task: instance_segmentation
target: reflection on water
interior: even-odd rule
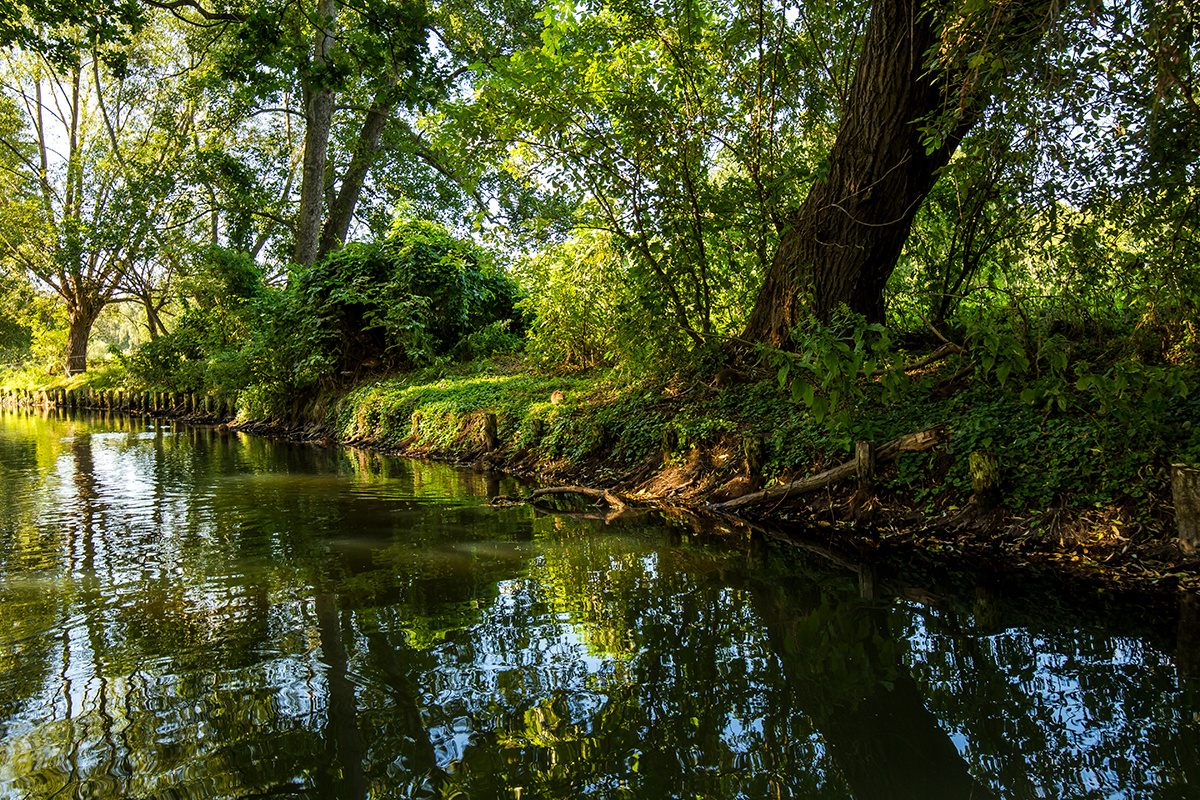
[[[2,413],[0,417],[0,797],[64,797],[490,797],[1168,798],[1194,796],[1200,783],[1200,700],[1175,663],[1192,615],[1178,619],[1136,622],[1057,609],[1054,602],[986,588],[949,592],[940,606],[873,600],[856,574],[832,561],[741,535],[685,528],[657,519],[607,525],[484,506],[487,496],[517,488],[470,472],[339,449],[317,449],[136,419]]]

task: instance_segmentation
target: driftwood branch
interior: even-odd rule
[[[645,517],[649,513],[649,509],[639,508],[631,508],[576,512],[551,509],[533,505],[534,515],[577,520],[596,520],[608,525],[618,520],[627,520]]]
[[[857,458],[815,475],[809,476],[785,485],[772,487],[725,502],[708,506],[709,510],[725,511],[784,499],[789,496],[809,493],[857,475]],[[902,452],[916,452],[926,450],[945,440],[945,426],[940,425],[899,437],[875,449],[874,460],[876,465],[891,462]]]
[[[563,486],[561,487],[549,487],[536,490],[530,494],[526,501],[531,503],[543,496],[555,494],[576,494],[588,497],[598,502],[603,502],[610,506],[619,510],[630,508],[630,503],[615,492],[605,489],[596,489],[579,486]]]

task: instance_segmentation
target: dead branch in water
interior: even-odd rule
[[[725,511],[783,499],[790,495],[808,493],[857,475],[857,458],[815,475],[809,476],[785,485],[773,487],[724,502],[708,506],[708,510]],[[899,437],[875,449],[874,460],[877,465],[894,460],[901,452],[916,452],[929,449],[944,440],[945,433],[944,426],[939,425]]]
[[[631,507],[631,503],[616,493],[606,489],[596,489],[580,486],[563,486],[559,487],[549,487],[536,490],[523,500],[528,503],[532,503],[541,497],[556,494],[575,494],[590,498],[598,502],[602,502],[615,509],[623,510]]]

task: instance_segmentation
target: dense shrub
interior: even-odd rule
[[[342,371],[357,371],[364,362],[384,367],[412,367],[452,354],[472,335],[503,321],[520,333],[520,318],[515,308],[520,295],[514,282],[495,268],[490,254],[470,243],[454,238],[443,227],[425,221],[403,220],[394,225],[387,239],[374,243],[352,243],[308,270],[296,274],[290,287],[300,329],[295,332],[308,343],[309,354],[302,362],[298,376],[316,380]],[[487,337],[474,337],[482,344]]]
[[[527,348],[533,358],[551,367],[582,368],[615,365],[646,371],[669,371],[685,361],[691,344],[668,310],[663,293],[649,276],[638,274],[636,263],[621,256],[608,233],[590,231],[578,233],[570,239],[522,263],[519,272],[520,283],[527,294],[521,305],[532,317]]]
[[[454,238],[441,226],[417,220],[400,220],[383,241],[350,244],[309,269],[293,272],[285,289],[266,286],[260,266],[249,255],[215,247],[202,252],[181,279],[180,310],[174,330],[143,346],[127,360],[131,379],[139,385],[220,394],[248,391],[248,401],[263,413],[275,413],[317,386],[355,379],[371,372],[418,366],[451,357],[473,358],[520,347],[523,329],[517,285],[494,267],[492,255],[473,244]]]
[[[239,388],[249,379],[243,369],[235,379],[225,371],[214,373],[213,364],[240,360],[239,353],[259,323],[260,302],[270,290],[264,285],[261,267],[247,254],[213,246],[199,252],[181,275],[177,316],[173,330],[143,344],[125,360],[130,382],[136,385],[172,391],[227,393]]]

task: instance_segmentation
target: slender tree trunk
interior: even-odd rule
[[[148,292],[139,298],[143,305],[147,319],[147,330],[150,341],[156,341],[161,333],[165,333],[165,326],[163,326],[159,312],[162,304],[156,304],[153,296]]]
[[[909,233],[913,219],[953,151],[979,115],[980,103],[973,103],[957,127],[934,152],[926,153],[917,121],[938,114],[945,105],[945,74],[930,73],[926,55],[938,40],[933,17],[915,0],[875,0],[857,65],[840,131],[830,154],[827,174],[816,182],[798,211],[792,214],[757,299],[743,338],[785,346],[805,307],[826,321],[840,302],[876,323],[884,320],[883,291]]]
[[[333,89],[328,86],[314,86],[307,79],[304,87],[306,125],[300,203],[297,217],[295,246],[293,260],[297,265],[308,266],[316,262],[323,214],[325,179],[328,145],[333,113]],[[315,37],[313,63],[315,72],[328,80],[321,69],[327,62],[334,38],[331,28],[337,11],[336,0],[319,0],[317,10],[321,26]]]
[[[368,112],[358,139],[353,158],[343,178],[337,194],[332,204],[320,238],[317,260],[338,249],[344,244],[366,176],[380,148],[380,140],[389,121],[394,102],[386,99],[396,80],[394,76],[381,94],[381,98],[374,103]]]

